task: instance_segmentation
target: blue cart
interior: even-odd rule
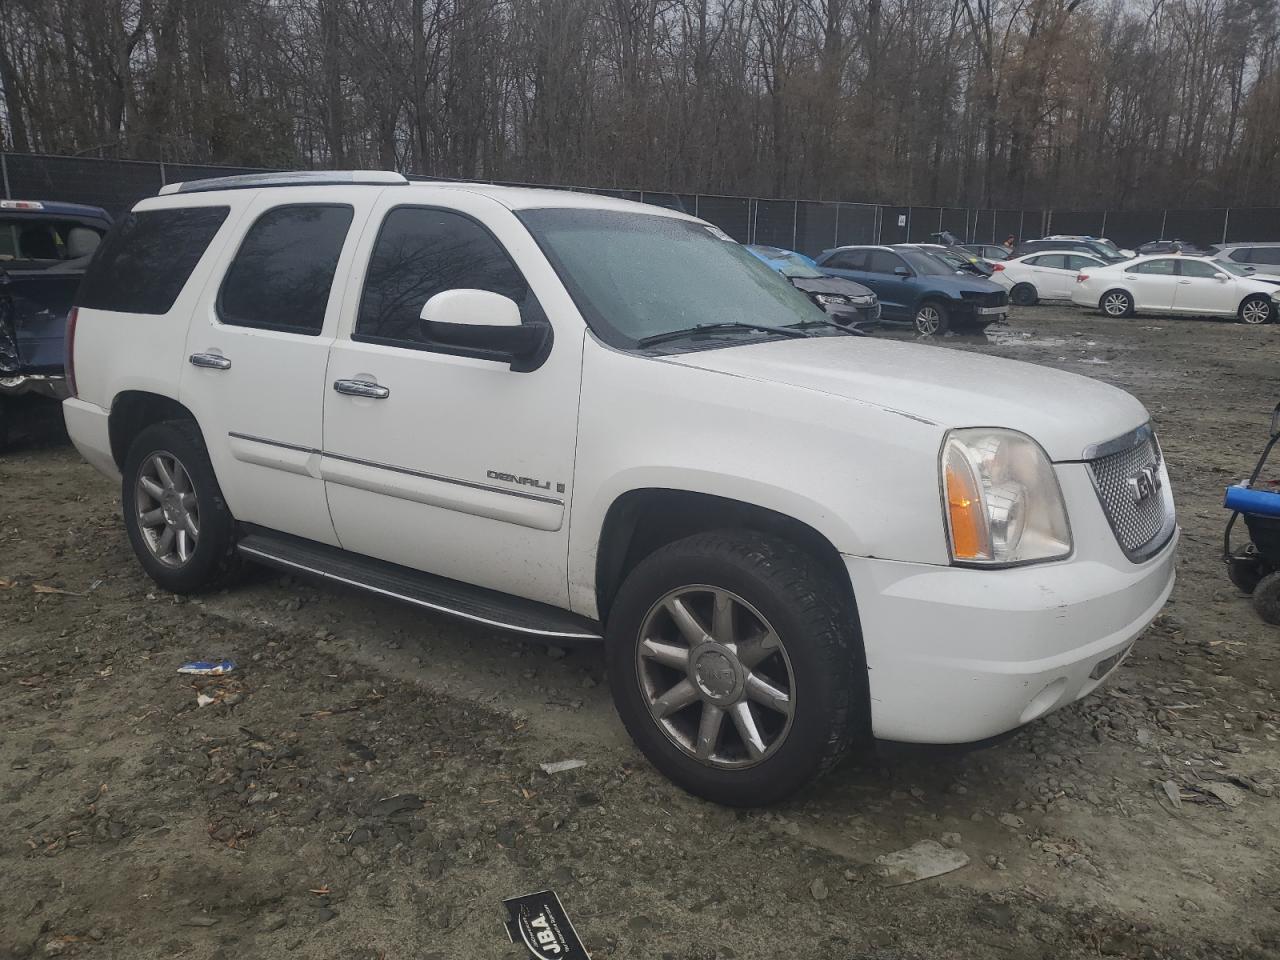
[[[1265,622],[1280,625],[1280,490],[1259,489],[1257,480],[1273,449],[1280,440],[1280,403],[1273,412],[1269,440],[1248,481],[1227,488],[1223,505],[1232,512],[1224,534],[1224,557],[1231,582],[1243,592],[1251,595],[1255,609]],[[1243,517],[1251,541],[1240,550],[1232,550],[1231,532],[1238,517]]]

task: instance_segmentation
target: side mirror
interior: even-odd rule
[[[910,270],[904,266],[899,266],[894,268],[893,272],[897,277],[908,278],[912,275]]]
[[[1213,275],[1214,279],[1221,281],[1227,281],[1230,277],[1225,273],[1219,272],[1215,272]]]
[[[1272,437],[1280,436],[1280,404],[1277,405],[1273,412],[1271,420],[1270,432]]]
[[[489,291],[470,289],[454,289],[435,294],[423,307],[420,316],[423,335],[432,343],[465,355],[511,363],[513,369],[534,369],[527,363],[536,359],[540,361],[549,345],[551,330],[548,324],[522,324],[518,305],[511,298]]]

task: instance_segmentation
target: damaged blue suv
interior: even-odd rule
[[[911,246],[847,246],[826,251],[817,258],[817,266],[826,274],[855,281],[873,290],[880,299],[883,323],[910,325],[920,334],[941,334],[954,327],[966,326],[980,328],[1007,316],[1008,293],[995,282],[967,273],[958,273],[954,267],[929,253]]]

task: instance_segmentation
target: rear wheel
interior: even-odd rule
[[[1269,624],[1280,625],[1280,572],[1273,572],[1260,579],[1252,595],[1252,600],[1255,610],[1262,619]]]
[[[1105,293],[1100,300],[1100,309],[1107,315],[1114,318],[1122,318],[1132,316],[1134,309],[1134,303],[1130,294],[1123,290],[1112,290]]]
[[[1244,300],[1238,311],[1239,319],[1246,324],[1255,325],[1262,325],[1271,321],[1275,311],[1270,299],[1263,295],[1255,295]]]
[[[928,300],[921,303],[916,309],[913,319],[913,324],[917,332],[922,335],[939,335],[946,332],[950,325],[950,316],[948,308],[938,300]]]
[[[1267,572],[1267,568],[1261,559],[1249,549],[1243,554],[1230,557],[1227,562],[1228,576],[1233,585],[1246,594],[1252,594]]]
[[[697,534],[664,547],[642,561],[622,584],[608,619],[606,656],[615,703],[628,732],[653,765],[685,790],[715,802],[736,806],[761,806],[784,798],[831,768],[866,720],[866,669],[855,612],[835,581],[813,558],[788,542],[745,530]]]
[[[125,524],[133,549],[145,571],[160,587],[179,594],[213,588],[225,582],[240,565],[234,554],[234,521],[222,495],[197,425],[190,421],[169,421],[145,428],[130,445],[122,473],[122,504]]]
[[[1026,282],[1022,282],[1015,285],[1010,292],[1010,301],[1014,304],[1020,306],[1030,306],[1038,303],[1038,292],[1032,284]]]

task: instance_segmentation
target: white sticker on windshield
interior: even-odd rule
[[[718,239],[728,242],[736,242],[735,240],[719,228],[713,225],[706,225],[706,230]]]

